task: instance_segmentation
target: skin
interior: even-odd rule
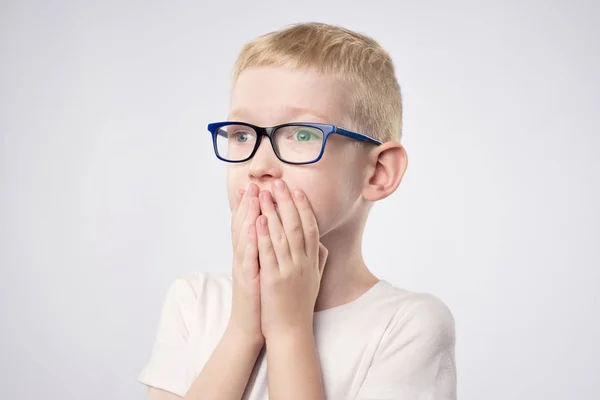
[[[365,266],[361,250],[362,236],[369,209],[374,202],[390,195],[397,189],[408,164],[405,149],[398,142],[387,142],[379,146],[356,146],[352,139],[333,134],[328,140],[323,158],[315,164],[297,166],[283,163],[277,159],[268,140],[264,139],[254,157],[246,163],[229,164],[227,177],[228,197],[232,212],[232,243],[234,251],[232,312],[226,333],[185,397],[189,399],[240,399],[261,348],[266,344],[270,399],[324,399],[319,361],[313,337],[313,312],[341,305],[358,298],[379,281]],[[270,126],[294,121],[332,124],[353,129],[343,107],[346,90],[328,77],[309,70],[297,70],[274,67],[249,68],[241,73],[233,89],[229,120],[243,121],[262,126]],[[155,400],[179,399],[174,395],[151,387],[147,398]]]

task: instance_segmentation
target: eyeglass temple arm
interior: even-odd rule
[[[342,128],[336,127],[335,132],[336,133],[352,138],[356,140],[368,142],[380,145],[382,142],[369,136],[355,132],[347,130]]]

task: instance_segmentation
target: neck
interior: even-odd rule
[[[327,261],[323,271],[320,288],[315,307],[315,311],[320,311],[347,303],[358,298],[379,281],[368,269],[363,259],[362,252],[362,237],[364,229],[364,223],[357,226],[351,223],[332,230],[320,238],[321,242],[328,250]]]

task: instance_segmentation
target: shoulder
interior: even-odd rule
[[[435,295],[424,292],[415,292],[399,288],[388,283],[388,298],[394,310],[382,340],[399,340],[403,342],[410,341],[417,339],[425,343],[431,342],[437,345],[453,345],[455,338],[455,322],[453,314],[445,302]]]
[[[188,320],[192,318],[196,319],[206,317],[206,313],[213,309],[222,312],[230,306],[231,296],[231,278],[224,274],[220,274],[205,272],[197,272],[174,279],[168,288],[163,308],[163,313],[172,313],[179,314],[181,318]]]
[[[175,393],[183,396],[189,385],[187,378],[190,359],[190,346],[197,342],[198,338],[206,338],[206,332],[217,332],[224,324],[223,320],[227,318],[230,307],[230,293],[231,283],[227,276],[202,272],[198,272],[175,279],[170,284],[163,303],[161,315],[151,358],[140,375],[139,380],[148,385]]]
[[[231,279],[228,275],[206,272],[195,272],[175,279],[170,285],[168,292],[168,296],[174,297],[186,301],[193,301],[203,297],[218,296],[231,291]]]
[[[358,398],[401,398],[456,399],[456,373],[454,343],[455,339],[454,328],[454,318],[448,307],[440,298],[428,293],[413,292],[394,287],[390,284],[385,286],[385,297],[388,303],[386,325],[385,329],[377,344],[367,375],[361,387]]]

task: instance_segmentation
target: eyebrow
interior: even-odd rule
[[[319,119],[324,123],[329,123],[329,118],[326,117],[314,111],[307,108],[290,106],[283,106],[278,110],[282,113],[287,116],[310,115]],[[248,108],[239,107],[232,110],[229,114],[229,119],[241,119],[239,120],[251,119],[252,113]],[[293,121],[296,122],[305,122],[303,121]],[[312,122],[318,122],[316,121],[309,121]]]

